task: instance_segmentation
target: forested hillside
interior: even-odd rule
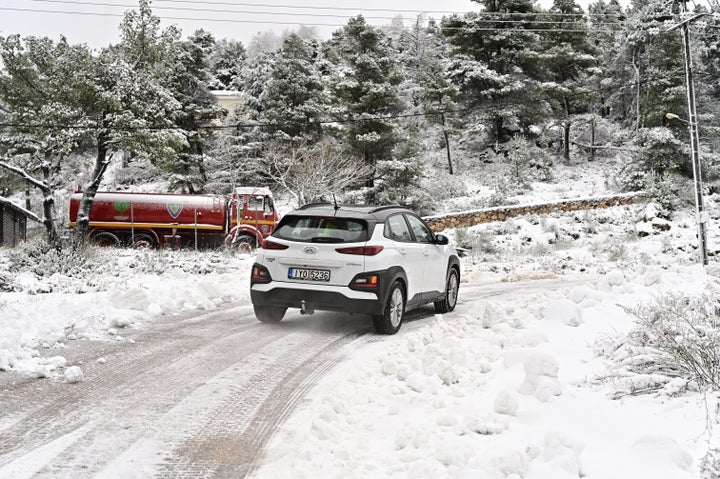
[[[591,2],[586,12],[572,0],[557,0],[546,10],[527,0],[482,0],[474,13],[438,18],[399,19],[386,27],[371,26],[362,16],[352,17],[328,39],[318,39],[310,27],[285,35],[280,45],[272,45],[259,34],[249,46],[199,30],[189,34],[172,27],[163,30],[149,0],[140,0],[138,8],[127,12],[120,25],[121,42],[98,51],[60,39],[11,36],[0,37],[0,195],[14,197],[30,190],[28,207],[43,216],[51,241],[63,222],[57,211],[58,193],[80,185],[92,195],[112,166],[116,188],[130,189],[146,183],[162,184],[167,191],[222,193],[237,185],[264,184],[302,204],[334,194],[348,201],[397,202],[428,212],[433,211],[425,185],[429,177],[451,194],[459,175],[483,176],[483,169],[503,165],[507,174],[493,176],[494,203],[501,203],[506,191],[526,187],[530,179],[542,179],[553,163],[589,162],[621,152],[629,158],[617,189],[651,191],[665,207],[675,207],[682,185],[693,176],[687,120],[686,65],[681,24],[688,25],[700,139],[700,153],[706,185],[712,187],[718,173],[720,93],[720,4],[712,0],[709,7],[687,5],[657,0],[636,0],[624,8],[616,0]],[[240,91],[243,100],[234,112],[218,107],[213,90]]]

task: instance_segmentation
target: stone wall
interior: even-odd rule
[[[452,228],[461,228],[489,222],[502,221],[514,217],[531,214],[546,214],[556,212],[569,212],[581,210],[598,209],[631,204],[648,198],[645,193],[632,193],[588,198],[570,199],[554,202],[534,204],[496,207],[434,216],[429,216],[424,218],[432,229],[437,232]]]

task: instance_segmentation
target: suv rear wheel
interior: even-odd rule
[[[446,284],[445,295],[443,299],[434,303],[436,312],[442,314],[450,312],[454,310],[457,301],[459,286],[459,276],[457,271],[455,268],[451,268],[448,275]]]
[[[405,303],[404,290],[402,285],[399,281],[395,281],[392,286],[382,315],[373,315],[373,324],[376,332],[382,334],[395,334],[400,328],[404,313]]]
[[[283,318],[286,312],[287,308],[283,307],[269,306],[255,305],[253,306],[255,315],[259,321],[266,323],[276,323],[280,322]]]

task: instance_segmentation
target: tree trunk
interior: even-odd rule
[[[50,163],[47,161],[43,163],[41,168],[43,175],[43,181],[44,187],[40,188],[43,194],[43,212],[44,216],[43,223],[45,225],[48,237],[48,242],[54,247],[59,250],[61,249],[60,238],[58,234],[55,219],[55,209],[54,192],[51,186],[51,172]]]
[[[449,170],[449,174],[452,175],[454,174],[451,152],[449,141],[449,135],[446,128],[445,129],[446,123],[445,114],[441,112],[441,121],[443,134],[445,142],[446,151],[448,163]]]
[[[595,147],[596,131],[596,120],[595,116],[593,116],[591,122],[591,144],[590,142],[591,147],[590,149],[591,161],[595,161],[596,151]]]
[[[503,141],[502,140],[503,118],[498,116],[497,115],[494,119],[494,123],[496,134],[496,138],[497,142]]]
[[[570,106],[567,97],[563,97],[564,108],[565,112],[565,121],[563,127],[564,128],[563,135],[563,155],[566,162],[570,162],[570,131],[571,127],[570,114]]]
[[[570,138],[571,122],[568,120],[566,120],[563,125],[564,129],[563,147],[564,151],[563,155],[566,162],[570,162]]]
[[[76,245],[84,241],[89,233],[89,214],[93,201],[108,165],[112,157],[107,155],[108,148],[107,141],[107,135],[104,133],[100,133],[97,139],[97,153],[91,182],[85,189],[79,207],[77,218],[76,230],[73,243]]]
[[[636,108],[635,131],[639,131],[640,127],[641,99],[641,88],[640,69],[637,63],[635,50],[633,53],[632,64],[635,73],[636,93],[635,104]]]

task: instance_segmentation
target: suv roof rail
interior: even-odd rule
[[[342,208],[353,210],[355,208],[361,209],[361,211],[371,214],[391,209],[405,209],[405,207],[398,205],[384,205],[380,206],[362,205],[339,205],[335,207],[336,211]],[[316,202],[314,203],[309,203],[299,207],[295,210],[304,210],[319,207],[334,207],[335,205],[329,202]]]
[[[309,203],[301,206],[297,208],[297,210],[301,210],[322,206],[331,206],[332,204],[333,203],[325,202],[316,202],[314,203]]]
[[[389,209],[403,208],[404,210],[405,208],[399,205],[386,205],[382,206],[379,206],[370,210],[371,213],[375,213]]]

